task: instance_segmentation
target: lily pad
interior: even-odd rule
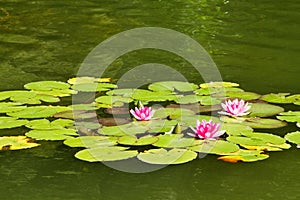
[[[280,116],[277,116],[278,119],[283,120],[289,122],[295,122],[299,123],[300,121],[300,111],[287,111],[289,112],[284,112],[280,113]]]
[[[181,97],[175,100],[176,103],[181,104],[189,104],[196,103],[200,102],[201,105],[213,105],[220,104],[221,102],[221,100],[208,96],[189,95],[187,95],[182,97]]]
[[[94,162],[111,161],[115,161],[127,159],[134,157],[138,154],[138,151],[134,150],[124,150],[127,148],[121,147],[99,147],[97,148],[85,149],[80,151],[75,154],[75,157],[81,160],[87,161],[90,162]]]
[[[241,117],[237,118],[233,118],[225,116],[223,116],[219,118],[221,121],[229,123],[237,123],[252,127],[253,128],[260,128],[265,129],[274,128],[278,128],[286,126],[286,123],[275,119],[257,118],[259,117],[251,118],[245,118]]]
[[[138,138],[136,136],[126,135],[127,136],[123,136],[118,139],[118,143],[124,145],[140,146],[145,145],[149,145],[154,143],[159,140],[158,139],[157,137],[150,135],[148,135]]]
[[[198,88],[198,87],[196,84],[192,83],[176,81],[166,81],[162,82],[159,82],[153,83],[148,86],[149,89],[153,91],[174,91],[176,90],[180,92],[187,92],[192,91]]]
[[[0,113],[14,112],[15,111],[21,110],[25,108],[27,107],[25,106],[19,106],[23,104],[19,103],[11,102],[1,102],[0,105]]]
[[[70,147],[84,147],[89,148],[104,147],[113,146],[117,143],[116,140],[116,139],[110,137],[102,136],[81,136],[79,137],[73,138],[69,138],[64,141],[64,144]]]
[[[71,78],[67,81],[69,84],[76,85],[74,84],[90,83],[105,82],[111,82],[111,78],[103,78],[87,77],[73,77],[75,78]]]
[[[28,123],[28,120],[21,120],[11,117],[0,117],[0,129],[13,128],[22,126]]]
[[[269,104],[261,103],[252,103],[251,106],[250,111],[249,109],[250,115],[248,116],[253,117],[264,117],[277,115],[277,114],[282,112],[285,110],[281,107]]]
[[[235,92],[231,91],[233,92],[228,92],[226,93],[226,97],[233,98],[237,98],[245,100],[253,100],[258,99],[262,96],[261,95],[251,92]]]
[[[147,163],[154,164],[168,165],[169,164],[180,164],[188,162],[193,160],[197,158],[197,153],[194,152],[189,150],[183,149],[175,149],[177,148],[169,150],[163,149],[152,149],[141,153],[137,156],[139,160],[140,160]]]
[[[124,103],[129,103],[133,101],[133,99],[128,97],[118,96],[101,96],[97,98],[94,100],[98,103],[109,105],[109,106],[120,107],[124,105]]]
[[[44,118],[51,117],[55,114],[63,111],[71,109],[66,107],[60,106],[33,106],[31,107],[27,107],[23,109],[18,111],[12,112],[7,113],[7,115],[14,117],[21,118]]]
[[[226,130],[226,134],[229,135],[242,135],[244,133],[252,133],[253,131],[253,129],[249,126],[244,125],[242,124],[226,123],[222,123],[222,125],[220,129],[222,130]]]
[[[54,89],[64,90],[65,89],[69,89],[70,87],[70,85],[68,83],[56,81],[39,81],[37,82],[32,82],[24,85],[24,86],[26,89],[35,90],[50,91]]]
[[[55,130],[32,130],[26,133],[25,135],[29,137],[33,138],[37,140],[64,140],[74,136],[78,136],[77,131],[73,129],[59,129]]]
[[[175,100],[180,96],[177,96],[173,93],[169,91],[157,91],[139,90],[135,90],[133,94],[132,93],[132,98],[139,101],[148,102],[157,101],[171,101]]]
[[[293,103],[295,101],[294,97],[290,96],[289,95],[288,97],[289,93],[280,93],[276,94],[272,93],[271,94],[263,95],[261,98],[262,100],[272,103],[284,104]]]
[[[200,84],[201,89],[202,88],[225,88],[234,87],[238,87],[239,85],[240,84],[229,82],[208,82],[210,83],[206,83]]]
[[[252,153],[248,154],[242,153],[244,154],[236,155],[232,155],[222,156],[218,158],[218,160],[222,160],[226,162],[228,162],[235,163],[239,161],[246,162],[252,162],[264,160],[270,157],[269,156],[269,155],[258,153],[253,155]]]
[[[13,150],[26,149],[36,147],[40,145],[41,144],[39,144],[32,142],[31,143],[31,139],[26,137],[27,136],[2,136],[4,137],[0,137],[0,146],[1,150]]]
[[[57,112],[57,113],[53,115],[53,117],[58,118],[74,119],[83,120],[81,119],[97,118],[97,116],[95,112],[90,112],[83,110],[65,110],[67,111]]]
[[[26,124],[26,128],[27,127],[31,129],[41,129],[45,130],[58,129],[64,129],[65,127],[69,127],[73,125],[74,121],[73,120],[65,119],[58,119],[51,122],[49,120],[45,119],[37,119],[39,120],[34,120],[30,121]]]
[[[219,96],[226,96],[224,95],[228,92],[243,92],[244,90],[240,88],[228,87],[230,88],[224,87],[225,88],[221,87],[222,88],[201,88],[194,91],[195,94],[200,95],[209,95],[216,96],[214,95]]]
[[[220,122],[219,118],[213,116],[205,115],[194,115],[192,116],[184,116],[179,119],[177,119],[183,127],[190,127],[190,126],[194,127],[196,126],[196,122],[198,119],[201,123],[202,120],[206,120],[207,121],[211,120],[215,123],[221,123],[221,120]]]
[[[156,110],[153,116],[153,118],[166,118],[175,119],[179,118],[183,116],[186,116],[195,115],[195,112],[191,110],[187,109],[177,108],[163,108]]]
[[[92,110],[96,110],[98,109],[96,105],[93,103],[89,103],[91,104],[75,104],[68,106],[73,110],[83,110],[87,111]]]
[[[239,148],[236,144],[229,142],[221,140],[205,140],[202,144],[190,147],[189,149],[196,152],[213,154],[222,155],[230,153],[236,152],[240,149]]]
[[[117,88],[117,85],[110,83],[79,83],[81,84],[76,84],[72,86],[72,90],[73,89],[77,91],[86,92],[94,92],[107,91],[113,89],[113,88]]]
[[[300,143],[300,131],[295,131],[297,132],[292,132],[287,134],[284,136],[286,140],[287,140],[292,143],[299,145]]]
[[[156,136],[158,137],[158,141],[153,144],[153,146],[161,147],[166,148],[182,148],[192,146],[197,144],[197,141],[193,138],[184,138],[182,134],[167,134],[163,135]]]

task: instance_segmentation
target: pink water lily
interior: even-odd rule
[[[222,108],[226,111],[222,111],[218,113],[221,114],[222,114],[236,117],[248,115],[249,113],[250,112],[246,112],[252,107],[248,105],[248,102],[245,103],[245,101],[241,99],[242,100],[237,99],[232,100],[234,101],[228,100],[221,104]]]
[[[136,119],[142,121],[146,121],[151,119],[154,113],[155,112],[151,110],[151,107],[144,106],[141,104],[140,103],[140,107],[135,107],[135,108],[130,110],[130,112],[134,117]]]
[[[190,133],[187,133],[191,136],[196,137],[194,138],[205,139],[215,139],[224,134],[225,132],[225,130],[218,130],[220,129],[220,125],[219,123],[215,123],[211,120],[207,122],[206,120],[202,120],[201,124],[199,120],[197,120],[196,125],[196,129],[192,128],[194,127],[190,127],[194,132],[194,134]]]

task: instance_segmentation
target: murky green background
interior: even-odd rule
[[[299,32],[300,2],[296,0],[236,0],[232,1],[178,0],[88,0],[0,0],[0,90],[19,89],[26,83],[39,80],[59,80],[64,81],[75,76],[80,65],[86,56],[97,44],[116,33],[137,27],[152,26],[168,28],[187,34],[199,42],[210,54],[218,66],[224,80],[238,82],[244,89],[258,93],[281,92],[300,93],[299,79],[300,47]],[[270,153],[271,157],[266,161],[247,164],[243,163],[233,164],[217,161],[215,156],[211,155],[183,165],[171,166],[148,174],[130,174],[117,171],[99,163],[87,163],[72,158],[76,150],[65,147],[61,142],[48,142],[38,148],[21,151],[0,152],[0,199],[21,200],[68,200],[94,199],[113,200],[127,199],[138,200],[165,200],[258,199],[300,199],[300,167],[299,150],[294,148],[289,151]],[[140,64],[152,62],[163,63],[182,71],[191,82],[200,82],[199,75],[187,72],[187,62],[165,52],[146,51],[132,52],[120,58],[105,73],[114,78],[118,78],[129,69]],[[279,133],[294,129],[294,127],[288,127],[274,132]],[[12,131],[6,131],[15,134],[19,134]]]

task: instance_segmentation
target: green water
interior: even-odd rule
[[[170,1],[130,0],[91,0],[87,1],[79,0],[0,0],[0,90],[19,89],[26,83],[39,80],[59,80],[64,81],[75,76],[81,63],[90,51],[103,40],[119,32],[134,28],[147,26],[162,27],[172,29],[188,35],[199,42],[210,54],[219,68],[224,80],[238,82],[246,90],[263,94],[271,92],[284,92],[299,93],[300,85],[298,80],[300,43],[299,36],[300,2],[293,0],[256,0],[222,1],[178,0]],[[289,151],[270,153],[270,158],[265,161],[247,164],[243,163],[233,164],[217,161],[215,156],[211,155],[183,165],[171,166],[150,173],[140,174],[133,174],[117,171],[99,163],[87,163],[72,158],[76,150],[68,148],[60,142],[49,142],[36,149],[0,152],[0,199],[61,200],[101,199],[106,200],[141,199],[145,200],[160,199],[166,200],[235,199],[299,199],[300,175],[299,150],[294,148]],[[166,64],[180,71],[191,81],[199,83],[201,79],[198,74],[188,72],[188,64],[182,59],[164,52],[146,50],[130,53],[121,57],[107,70],[106,75],[117,79],[129,69],[140,64],[153,62]],[[295,127],[288,127],[274,132],[291,130]],[[12,134],[20,135],[12,130]],[[0,133],[5,136],[5,131]]]

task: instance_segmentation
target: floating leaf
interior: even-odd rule
[[[103,78],[87,77],[74,77],[76,78],[71,78],[67,81],[68,83],[73,85],[77,84],[88,83],[106,82],[111,82],[111,78]]]
[[[118,96],[101,96],[97,98],[94,100],[98,103],[100,103],[112,106],[119,107],[123,106],[125,102],[126,103],[129,103],[133,101],[134,100],[128,97]]]
[[[15,111],[21,110],[25,108],[27,107],[25,106],[21,106],[20,107],[21,103],[9,102],[1,102],[0,105],[0,113],[14,112]]]
[[[22,118],[44,118],[51,117],[55,114],[62,111],[67,110],[69,110],[69,108],[61,106],[34,106],[30,107],[27,107],[21,110],[14,112],[10,112],[6,114],[13,117]]]
[[[282,151],[284,149],[289,149],[291,146],[289,144],[285,143],[284,144],[276,145],[272,144],[257,146],[241,145],[243,147],[250,150],[268,151]]]
[[[58,112],[53,116],[57,118],[75,119],[81,120],[82,119],[97,118],[97,114],[94,112],[90,112],[83,110],[65,110],[67,111]]]
[[[36,120],[33,120],[26,124],[26,128],[27,127],[31,129],[42,129],[46,130],[55,129],[64,129],[65,127],[69,127],[73,125],[74,121],[73,120],[65,119],[58,119],[51,122],[49,120],[45,119],[40,119]]]
[[[164,135],[160,135],[156,137],[158,137],[158,141],[153,144],[154,146],[166,148],[179,148],[192,146],[197,144],[196,140],[193,138],[184,138],[182,134],[166,134]]]
[[[176,119],[181,117],[184,116],[194,115],[195,113],[194,111],[186,109],[178,108],[162,108],[157,110],[156,110],[154,114],[153,118],[165,118],[169,117],[171,119]]]
[[[92,92],[107,91],[118,87],[114,84],[110,83],[79,83],[81,84],[76,84],[72,86],[72,90],[73,89],[77,91],[86,92]]]
[[[283,120],[289,122],[298,122],[299,124],[300,120],[300,111],[290,111],[286,112],[280,113],[281,116],[277,116],[278,119]]]
[[[182,97],[181,97],[175,100],[176,103],[181,104],[187,104],[196,103],[200,102],[202,106],[203,105],[214,105],[222,103],[220,102],[222,101],[215,98],[208,96],[189,95],[187,95]]]
[[[26,89],[35,90],[50,91],[54,89],[61,89],[59,90],[69,89],[70,87],[70,85],[68,83],[56,81],[39,81],[37,82],[32,82],[24,85],[24,86]]]
[[[216,122],[218,123],[222,122],[219,119],[219,118],[207,115],[194,115],[192,116],[184,116],[179,119],[177,119],[183,127],[190,127],[190,126],[194,127],[196,126],[196,122],[198,119],[201,123],[202,120],[206,120],[207,121],[211,120],[216,123]]]
[[[11,128],[19,127],[24,125],[28,123],[28,120],[21,120],[11,117],[0,117],[0,129]]]
[[[240,85],[236,83],[226,82],[208,82],[210,83],[206,83],[200,84],[201,89],[202,88],[221,88],[225,87],[223,88],[233,87],[237,87]]]
[[[64,141],[64,144],[70,147],[80,147],[93,148],[100,147],[113,146],[117,143],[116,140],[110,137],[102,136],[82,136],[74,138],[69,138]]]
[[[300,143],[300,131],[295,131],[297,132],[292,132],[287,134],[284,136],[286,140],[287,140],[292,143],[299,145]]]
[[[127,148],[121,147],[99,147],[97,148],[85,149],[80,151],[75,154],[75,157],[81,160],[87,161],[90,162],[94,162],[111,161],[115,161],[127,159],[134,157],[138,154],[138,151],[134,150],[124,150]]]
[[[155,143],[158,139],[157,137],[150,135],[148,135],[138,138],[136,136],[126,135],[127,136],[123,136],[118,139],[118,143],[124,145],[131,145],[136,146],[149,145]]]
[[[252,133],[253,131],[253,129],[249,126],[248,126],[241,124],[225,123],[223,123],[220,129],[222,130],[226,130],[226,134],[231,135],[240,135],[244,133]]]
[[[197,157],[197,153],[194,152],[189,150],[183,149],[172,149],[168,151],[164,149],[152,149],[141,153],[137,156],[139,160],[140,160],[147,163],[154,164],[161,164],[165,165],[172,164],[180,164],[188,162],[193,160]]]
[[[226,97],[233,98],[237,98],[245,100],[253,100],[258,99],[262,96],[261,95],[251,92],[227,92],[226,95]]]
[[[74,90],[70,89],[54,89],[49,91],[45,90],[30,90],[33,92],[40,95],[56,97],[65,97],[69,96],[73,94],[77,94],[78,92]],[[47,100],[46,102],[48,102]]]
[[[260,98],[263,100],[271,103],[280,103],[284,104],[293,103],[295,101],[294,97],[290,96],[289,95],[288,97],[289,93],[280,93],[276,94],[272,93],[270,94],[264,95]]]
[[[198,87],[196,84],[192,83],[176,81],[165,81],[163,82],[156,82],[149,85],[148,88],[153,91],[172,91],[176,90],[182,92],[187,92],[192,91],[198,88]]]
[[[216,96],[214,95],[219,96],[226,96],[224,95],[228,92],[243,92],[244,90],[240,88],[236,88],[230,87],[228,88],[224,87],[226,88],[220,87],[222,88],[201,88],[194,91],[195,94],[200,95],[209,95]]]
[[[229,123],[239,123],[244,125],[249,126],[253,128],[266,128],[264,129],[273,128],[279,128],[287,125],[286,124],[286,123],[275,119],[271,119],[259,118],[258,117],[254,118],[243,118],[241,117],[237,118],[233,118],[225,116],[220,117],[221,121]]]
[[[148,102],[155,101],[172,101],[177,99],[179,97],[169,91],[154,91],[154,92],[146,90],[135,90],[133,94],[132,93],[132,98],[136,100]]]
[[[281,107],[273,105],[262,103],[252,103],[251,106],[250,111],[249,109],[250,115],[248,116],[253,117],[264,117],[271,116],[275,115],[284,111],[285,110]]]
[[[92,110],[96,110],[98,109],[94,103],[89,103],[91,104],[75,104],[68,106],[73,110],[83,110],[87,111]]]
[[[37,140],[64,140],[69,138],[73,136],[78,136],[77,131],[73,129],[58,129],[56,130],[32,130],[26,133],[25,135],[29,137],[33,138]]]
[[[251,133],[244,133],[242,134],[248,137],[255,139],[259,139],[265,142],[265,143],[269,143],[275,145],[280,145],[285,143],[285,139],[277,135],[272,134],[268,133],[264,133],[255,132]]]
[[[240,149],[239,148],[236,144],[229,142],[221,140],[206,140],[202,142],[203,143],[189,148],[190,150],[202,153],[208,153],[213,154],[222,155],[230,153],[236,152]]]
[[[24,136],[2,136],[4,137],[0,137],[0,146],[1,150],[15,150],[31,148],[39,146],[41,144],[38,144],[33,142],[32,143],[30,139]]]
[[[265,154],[259,154],[261,153],[253,155],[252,154],[246,155],[248,154],[234,155],[222,156],[218,158],[218,160],[222,160],[226,162],[228,162],[235,163],[239,161],[248,162],[252,162],[264,160],[268,158],[269,158],[269,156]]]

